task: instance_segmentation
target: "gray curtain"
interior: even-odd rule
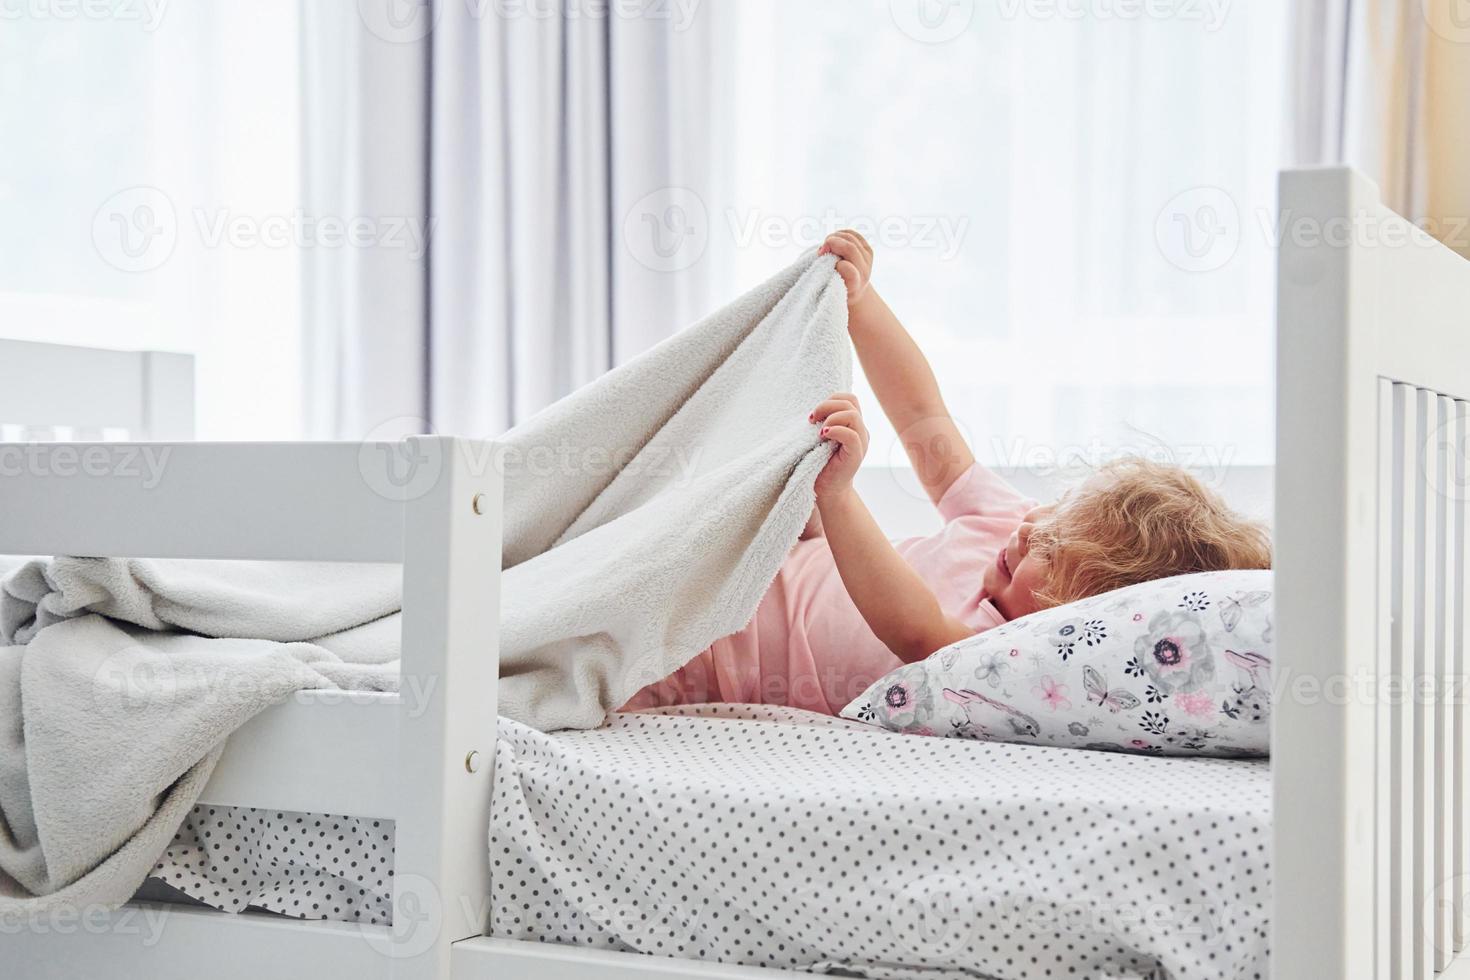
[[[307,209],[339,214],[414,215],[431,230],[427,255],[392,254],[382,245],[309,256],[305,277],[310,432],[323,438],[389,437],[415,429],[491,437],[657,341],[712,305],[699,276],[628,239],[663,223],[679,229],[681,189],[708,166],[708,102],[699,70],[712,30],[677,4],[648,5],[654,16],[622,17],[618,5],[568,4],[569,16],[544,0],[507,5],[482,0],[365,0],[356,4],[307,4],[303,65],[307,107]]]

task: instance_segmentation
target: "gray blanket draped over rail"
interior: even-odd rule
[[[640,688],[673,672],[714,640],[745,625],[811,513],[815,477],[830,454],[806,415],[823,397],[851,386],[845,295],[832,258],[809,255],[733,303],[561,401],[498,440],[505,477],[500,713],[543,730],[595,727]],[[131,896],[205,786],[228,735],[256,713],[305,689],[392,690],[397,686],[400,571],[396,566],[60,558],[29,562],[0,580],[0,820],[0,914],[119,905]]]

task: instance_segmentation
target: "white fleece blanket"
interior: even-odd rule
[[[811,515],[814,480],[831,453],[807,415],[821,400],[852,385],[846,295],[832,256],[806,257],[732,304],[552,406],[506,436],[505,530],[502,605],[500,714],[542,730],[595,727],[643,687],[665,677],[715,640],[743,628]],[[532,459],[569,459],[568,466],[533,465]]]
[[[670,673],[712,642],[744,626],[810,515],[815,477],[830,454],[806,415],[819,400],[851,385],[845,295],[832,258],[807,256],[732,304],[539,414],[501,439],[505,477],[500,713],[539,730],[597,727],[641,687]],[[397,567],[62,558],[30,562],[0,581],[0,814],[0,914],[120,904],[130,897],[201,792],[229,734],[262,709],[307,689],[391,690],[397,684],[399,573]]]

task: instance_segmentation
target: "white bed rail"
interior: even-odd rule
[[[0,445],[0,460],[24,467],[0,480],[0,554],[69,554],[95,556],[398,562],[403,563],[402,684],[399,696],[314,695],[268,709],[232,737],[202,801],[393,819],[396,825],[392,932],[372,927],[349,931],[391,961],[383,974],[406,980],[443,980],[449,976],[449,944],[484,933],[488,915],[489,873],[486,841],[495,738],[502,486],[491,443],[422,435],[397,444],[290,444],[92,443]],[[82,964],[107,962],[115,937],[76,935],[53,947],[54,937],[0,940],[36,963],[64,953],[62,975],[85,975]],[[252,976],[269,961],[242,964]],[[142,469],[118,469],[123,459],[133,459]],[[152,450],[155,467],[139,461]]]
[[[1456,958],[1466,944],[1467,835],[1466,794],[1470,744],[1464,705],[1466,580],[1466,400],[1470,389],[1470,265],[1384,206],[1373,183],[1345,168],[1288,172],[1282,176],[1278,298],[1277,597],[1279,666],[1273,739],[1274,826],[1273,976],[1410,980],[1470,974],[1470,962]]]

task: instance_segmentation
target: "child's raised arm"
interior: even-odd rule
[[[832,252],[839,258],[836,269],[848,289],[849,331],[863,369],[885,413],[895,429],[929,498],[937,503],[954,481],[972,465],[975,459],[946,408],[929,362],[895,315],[871,285],[873,251],[864,238],[854,231],[839,231],[826,239],[818,254]]]
[[[817,503],[827,541],[845,589],[870,629],[897,657],[907,663],[920,661],[942,647],[974,634],[974,630],[944,613],[937,599],[918,574],[894,548],[851,485],[867,447],[868,434],[854,396],[839,393],[817,407],[810,418],[822,427],[822,436],[838,446],[816,482]]]

